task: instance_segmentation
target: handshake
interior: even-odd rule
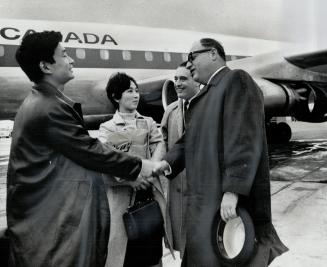
[[[158,161],[142,160],[142,168],[140,173],[138,177],[135,181],[129,183],[135,190],[141,189],[145,189],[149,187],[153,182],[154,178],[168,173],[169,175],[170,169],[171,171],[169,164],[165,161]]]

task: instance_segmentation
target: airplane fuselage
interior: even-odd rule
[[[242,68],[248,71],[258,82],[265,98],[265,107],[269,118],[275,115],[285,115],[293,113],[296,100],[296,91],[290,81],[296,81],[296,88],[301,87],[303,82],[317,81],[327,82],[325,75],[309,72],[291,64],[280,54],[272,54],[266,57],[257,55],[280,50],[286,44],[281,42],[216,34],[132,26],[71,22],[20,20],[0,20],[0,89],[1,93],[0,106],[0,119],[13,119],[19,106],[30,90],[33,85],[18,66],[15,60],[15,53],[24,35],[37,31],[50,30],[60,31],[63,36],[63,43],[68,53],[75,60],[74,69],[75,78],[65,86],[65,94],[82,104],[84,114],[92,120],[98,120],[100,116],[113,113],[114,109],[106,97],[105,89],[108,79],[113,72],[122,71],[127,73],[135,78],[139,84],[141,96],[139,108],[145,115],[152,115],[158,122],[163,112],[161,97],[161,93],[167,79],[172,79],[174,71],[179,64],[187,60],[187,51],[193,42],[204,37],[209,37],[217,39],[224,45],[230,68]],[[311,120],[323,120],[305,116]]]

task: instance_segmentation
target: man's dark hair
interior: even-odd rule
[[[31,33],[27,35],[23,38],[22,42],[16,52],[16,59],[18,63],[22,69],[26,74],[30,80],[38,84],[42,79],[44,75],[39,66],[40,62],[43,61],[50,63],[56,63],[53,57],[55,50],[60,42],[62,41],[62,36],[60,32],[50,31]]]
[[[106,89],[107,94],[108,98],[112,103],[117,110],[119,106],[119,104],[115,101],[121,99],[123,92],[130,88],[132,82],[134,83],[137,88],[139,86],[138,85],[135,80],[135,79],[125,73],[119,72],[112,74],[107,84]]]
[[[214,39],[210,38],[202,38],[200,41],[200,42],[203,47],[210,48],[215,48],[217,51],[220,57],[225,61],[226,61],[226,57],[225,52],[223,47],[219,42]]]

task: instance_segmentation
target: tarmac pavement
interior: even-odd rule
[[[327,267],[327,220],[327,123],[313,124],[298,122],[290,123],[293,132],[293,136],[290,143],[286,144],[270,145],[269,149],[271,173],[271,194],[273,223],[280,238],[290,250],[277,258],[271,263],[270,267]],[[163,260],[163,267],[175,267],[180,266],[180,259],[173,260],[173,258],[168,254]]]
[[[293,137],[290,143],[285,145],[271,145],[269,148],[270,153],[272,208],[273,223],[281,239],[290,250],[273,261],[271,267],[327,267],[327,221],[327,124],[308,124],[300,122],[290,123],[293,130]],[[6,176],[10,139],[0,139],[0,228],[4,229],[6,225],[5,210],[6,182]],[[180,266],[179,254],[177,252],[175,261],[165,249],[163,260],[163,267],[174,267]]]

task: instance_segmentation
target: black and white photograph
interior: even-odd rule
[[[247,0],[208,0],[198,1],[176,0],[70,0],[0,0],[0,266],[7,267],[321,267],[327,266],[327,16],[327,2],[323,0]]]

